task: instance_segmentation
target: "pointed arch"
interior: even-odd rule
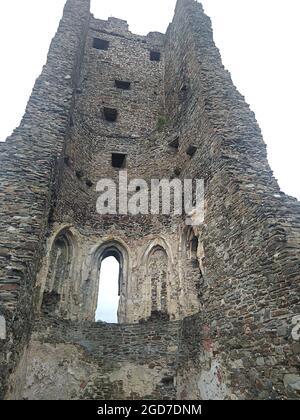
[[[72,276],[72,267],[74,259],[75,249],[75,242],[73,234],[68,228],[64,228],[57,233],[52,242],[49,257],[48,271],[44,288],[42,302],[42,311],[48,313],[60,313],[62,314],[67,311],[67,306],[69,298],[70,280]]]
[[[86,309],[87,318],[94,321],[98,302],[99,286],[101,265],[104,259],[111,256],[115,258],[119,264],[118,292],[120,297],[117,317],[119,323],[125,322],[126,318],[126,306],[125,308],[128,284],[128,278],[129,256],[128,250],[125,244],[117,240],[108,240],[99,245],[93,247],[88,256],[86,263],[86,267],[88,267],[87,273],[84,279],[83,292],[84,305]]]
[[[142,265],[146,266],[149,256],[153,249],[154,248],[158,246],[162,248],[163,248],[167,255],[170,262],[170,264],[174,264],[174,260],[171,248],[168,243],[163,237],[159,236],[151,240],[151,241],[147,246],[142,256]]]
[[[147,308],[147,317],[162,316],[168,319],[171,315],[174,319],[174,314],[170,315],[170,300],[171,278],[174,280],[174,275],[173,271],[174,259],[172,253],[171,248],[167,242],[163,237],[159,236],[154,238],[148,245],[142,256],[142,261],[141,265],[145,267],[145,271],[148,293]],[[175,298],[176,303],[173,302],[173,308],[177,307],[177,297],[172,297]]]
[[[147,267],[151,286],[151,315],[159,313],[166,314],[168,313],[167,296],[168,270],[168,257],[166,252],[164,248],[159,245],[154,246],[149,254]]]

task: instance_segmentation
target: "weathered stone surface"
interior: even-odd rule
[[[284,376],[284,384],[286,388],[290,388],[293,390],[300,391],[300,375],[290,374],[288,374]]]
[[[6,338],[6,321],[4,316],[0,315],[0,340],[5,340]]]
[[[26,374],[21,368],[19,375],[23,375],[23,387],[13,391],[7,398],[12,399],[118,399],[122,398],[129,399],[155,399],[166,398],[175,399],[176,393],[173,379],[176,375],[178,340],[180,322],[171,322],[159,321],[133,325],[111,325],[103,323],[83,323],[63,321],[58,319],[43,317],[36,325],[25,357],[19,365],[26,365]]]
[[[298,315],[292,318],[292,323],[294,326],[292,330],[292,336],[293,340],[298,341],[300,341],[300,315]]]
[[[6,321],[6,333],[0,341],[0,396],[10,398],[117,398],[282,399],[298,397],[300,289],[300,202],[281,193],[267,161],[266,148],[254,114],[233,84],[213,40],[211,23],[199,3],[193,0],[178,0],[173,20],[165,35],[153,32],[145,36],[132,35],[126,22],[119,19],[98,20],[91,15],[89,0],[68,0],[59,29],[51,45],[46,66],[36,83],[21,124],[5,143],[0,143],[0,310]],[[125,155],[128,179],[141,178],[148,182],[153,178],[203,178],[205,183],[205,221],[198,227],[186,226],[183,218],[160,215],[99,215],[96,211],[98,180],[105,177],[118,181],[119,169],[112,165],[112,154]],[[110,252],[119,258],[121,269],[120,283],[119,326],[94,323],[101,261]],[[116,82],[130,82],[126,89]]]

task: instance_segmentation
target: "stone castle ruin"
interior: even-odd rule
[[[195,0],[178,0],[174,18],[165,35],[154,32],[142,37],[131,33],[126,22],[119,19],[97,20],[90,14],[90,0],[68,0],[56,35],[51,44],[47,62],[35,85],[20,125],[0,148],[0,397],[8,399],[299,399],[300,383],[299,363],[300,345],[300,202],[281,192],[268,164],[265,144],[253,113],[233,84],[214,43],[210,20]],[[181,215],[100,215],[96,212],[97,182],[102,178],[118,179],[120,170],[126,168],[129,179],[196,178],[205,180],[205,220],[198,226],[188,226]],[[114,256],[120,264],[118,324],[95,322],[101,263],[108,256]]]

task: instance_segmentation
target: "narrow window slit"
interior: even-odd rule
[[[115,168],[119,168],[119,169],[127,167],[126,166],[126,156],[125,154],[117,153],[113,153],[112,156],[112,166]]]
[[[160,61],[161,55],[162,54],[158,51],[150,51],[150,60],[153,61],[158,61],[156,62]]]
[[[109,41],[97,38],[94,38],[93,41],[93,48],[100,50],[108,50],[109,46]]]
[[[193,145],[191,145],[187,148],[186,152],[188,156],[189,155],[190,157],[194,156],[194,155],[196,152],[197,151],[197,147]]]
[[[177,167],[174,169],[174,174],[175,176],[179,176],[181,173],[181,169]]]
[[[169,147],[176,149],[180,148],[179,147],[179,137],[177,137],[169,143]]]
[[[118,80],[115,80],[115,86],[119,89],[126,90],[130,90],[131,86],[131,82]]]
[[[103,111],[105,119],[110,122],[115,122],[117,119],[118,113],[117,109],[112,108],[104,107]]]

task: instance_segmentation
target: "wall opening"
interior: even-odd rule
[[[193,228],[189,227],[184,233],[185,251],[183,257],[185,260],[185,267],[186,285],[188,293],[192,296],[198,300],[193,302],[193,307],[188,308],[195,312],[199,307],[199,303],[202,295],[203,277],[198,256],[199,242],[199,238],[196,236]]]
[[[130,90],[131,86],[131,82],[125,81],[115,80],[115,86],[119,89],[126,90]]]
[[[50,255],[50,264],[44,291],[42,305],[42,311],[46,313],[54,313],[64,315],[67,310],[68,302],[71,270],[71,266],[73,258],[73,250],[72,237],[70,232],[63,230],[65,231],[60,232],[53,243]]]
[[[110,122],[115,122],[117,119],[118,113],[117,109],[112,108],[104,107],[103,111],[105,119]]]
[[[185,242],[187,258],[190,260],[197,260],[197,252],[199,244],[199,242],[198,238],[195,234],[192,227],[189,227],[185,234],[185,239],[184,237]]]
[[[119,169],[127,167],[126,166],[126,154],[116,153],[112,153],[112,166],[115,168],[119,168]]]
[[[153,61],[160,61],[161,55],[162,54],[158,51],[150,51],[150,60]]]
[[[195,236],[194,235],[191,241],[191,247],[190,245],[191,253],[191,259],[196,260],[197,260],[198,241],[198,238]]]
[[[85,271],[82,290],[83,296],[83,303],[86,319],[92,321],[99,320],[108,322],[112,319],[103,318],[99,313],[99,308],[109,299],[114,298],[114,322],[122,323],[126,322],[127,289],[129,258],[127,249],[117,241],[112,240],[105,242],[101,246],[93,248],[86,261],[86,265],[89,269]],[[106,295],[107,290],[109,294],[107,299]],[[106,283],[109,282],[108,286],[105,288]],[[108,263],[109,268],[105,267]],[[113,257],[111,261],[110,257]]]
[[[197,146],[193,145],[189,145],[189,146],[186,151],[187,155],[190,155],[188,156],[193,157],[197,150]]]
[[[151,316],[156,316],[159,314],[163,314],[167,315],[168,311],[167,306],[168,267],[168,257],[164,249],[160,246],[156,246],[152,251],[149,256],[148,263],[148,272],[150,277],[151,291]]]
[[[109,46],[109,41],[97,38],[93,38],[93,48],[100,50],[108,50]]]
[[[169,144],[169,147],[173,148],[177,150],[179,149],[179,137],[176,137],[176,138],[172,140]]]
[[[99,275],[99,283],[97,307],[96,309],[95,320],[111,323],[118,323],[118,313],[120,294],[120,261],[119,254],[112,249],[104,254],[104,257],[101,263]]]

